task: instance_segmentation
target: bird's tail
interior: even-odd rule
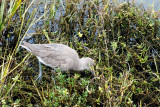
[[[29,44],[30,46],[30,43],[23,41],[24,42],[20,45],[23,49],[24,47],[27,51],[31,51],[28,46]]]

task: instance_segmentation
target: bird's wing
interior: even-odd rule
[[[31,49],[31,53],[32,53],[37,56],[41,57],[45,57],[50,56],[54,57],[58,56],[56,57],[61,57],[66,56],[67,58],[67,56],[72,58],[73,56],[78,57],[78,56],[77,52],[73,49],[65,45],[61,44],[32,44],[29,48]]]
[[[27,42],[24,41],[23,44],[19,45],[24,48],[28,51],[29,51],[33,54],[40,57],[44,57],[49,55],[50,54],[54,52],[55,54],[57,52],[61,50],[57,48],[56,45],[50,44],[31,44]],[[53,52],[51,52],[52,50]]]
[[[44,64],[49,66],[53,68],[55,67],[59,67],[63,70],[67,70],[71,68],[75,62],[74,61],[75,59],[76,61],[78,57],[79,59],[77,52],[71,48],[65,45],[61,44],[34,44],[24,43],[25,46],[30,49],[32,54],[36,55],[38,57],[44,62],[45,62]]]
[[[44,44],[41,49],[34,52],[34,54],[35,54],[40,57],[42,57],[40,58],[48,64],[50,64],[50,67],[54,68],[55,67],[60,67],[61,70],[68,70],[72,68],[75,62],[73,61],[77,58],[78,54],[75,52],[76,51],[72,49],[67,46],[60,44],[48,44],[46,45]]]

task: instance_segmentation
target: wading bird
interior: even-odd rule
[[[94,72],[91,69],[91,67],[95,65],[94,60],[91,58],[87,57],[83,58],[79,58],[79,57],[76,51],[75,50],[71,48],[66,45],[54,43],[48,44],[31,44],[27,42],[23,41],[23,42],[20,46],[24,48],[28,51],[29,51],[38,58],[39,62],[39,74],[36,80],[38,79],[40,81],[42,77],[42,74],[41,63],[54,69],[54,73],[55,71],[55,69],[60,68],[61,71],[73,70],[75,71],[90,70],[94,76]]]

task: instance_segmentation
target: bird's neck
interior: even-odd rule
[[[79,61],[77,69],[78,71],[82,71],[86,69],[85,67],[86,65],[85,66],[85,61],[81,59],[79,59]]]

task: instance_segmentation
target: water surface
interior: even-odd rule
[[[138,4],[142,4],[143,5],[145,9],[149,9],[152,8],[156,11],[160,10],[160,0],[118,0],[118,2],[125,2],[130,1],[128,2],[133,2],[133,1]]]

